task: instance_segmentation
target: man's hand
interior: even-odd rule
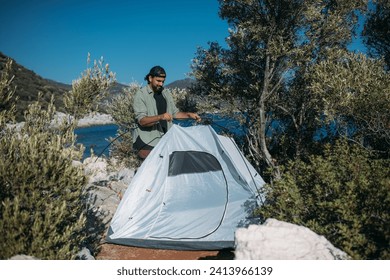
[[[161,121],[162,120],[169,121],[169,122],[173,120],[173,116],[172,115],[168,113],[163,113],[165,114],[159,115]]]
[[[197,121],[198,122],[202,121],[201,120],[200,116],[198,114],[194,113],[188,113],[188,117],[193,119]]]

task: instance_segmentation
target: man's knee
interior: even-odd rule
[[[138,156],[142,159],[144,159],[148,156],[151,151],[152,150],[139,150],[138,152]]]

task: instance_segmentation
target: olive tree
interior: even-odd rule
[[[368,16],[363,32],[364,37],[364,41],[368,48],[369,54],[375,57],[383,57],[386,63],[388,69],[390,69],[390,2],[387,0],[374,0],[373,9],[369,12]]]
[[[312,101],[304,83],[297,83],[304,75],[311,65],[326,58],[328,49],[345,49],[354,34],[358,11],[365,9],[367,1],[298,1],[276,0],[272,1],[252,0],[220,0],[220,16],[230,24],[229,36],[226,40],[229,48],[225,49],[216,43],[211,43],[209,49],[198,49],[197,55],[192,66],[194,77],[199,81],[195,89],[204,94],[221,97],[238,105],[237,107],[247,117],[246,124],[248,128],[247,141],[247,153],[255,164],[273,168],[275,176],[280,177],[277,167],[288,156],[297,157],[304,148],[305,142],[310,136],[311,140],[320,123],[312,124],[309,130],[307,124],[314,120],[320,120],[322,112],[320,97],[317,103],[318,107],[313,110]],[[280,154],[280,150],[287,153]]]
[[[234,102],[247,119],[248,133],[247,155],[259,166],[271,167],[272,174],[265,178],[270,183],[265,186],[266,201],[257,213],[264,219],[271,217],[306,226],[328,238],[331,242],[357,259],[388,258],[389,233],[385,225],[389,224],[389,171],[389,129],[390,79],[383,60],[369,58],[364,55],[348,52],[348,45],[358,29],[358,17],[367,10],[368,1],[292,1],[229,0],[220,2],[222,18],[227,20],[230,26],[226,49],[212,42],[207,50],[199,49],[193,65],[193,73],[199,82],[193,89],[202,94],[221,100]]]
[[[385,64],[383,60],[379,60],[368,58],[363,54],[344,53],[343,55],[331,56],[312,67],[308,85],[308,88],[322,99],[323,105],[324,118],[329,122],[333,122],[335,131],[340,137],[344,137],[361,145],[361,146],[379,153],[382,158],[389,158],[390,142],[390,74],[385,69]]]

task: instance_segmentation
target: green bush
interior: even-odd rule
[[[0,259],[6,259],[18,254],[25,254],[34,256],[41,259],[70,259],[74,257],[85,237],[83,231],[85,223],[84,209],[81,202],[83,186],[87,183],[82,169],[73,164],[73,159],[81,158],[81,151],[78,151],[71,146],[65,148],[72,140],[70,132],[66,138],[64,132],[62,136],[47,126],[55,110],[41,110],[39,104],[35,103],[29,107],[29,111],[26,115],[26,122],[20,131],[13,129],[4,129],[0,138],[0,198],[2,202],[0,206],[0,239]]]
[[[319,234],[323,235],[335,245],[343,250],[355,259],[390,259],[390,254],[388,244],[390,244],[390,234],[389,230],[390,218],[390,160],[377,160],[371,156],[368,151],[356,145],[349,145],[344,142],[340,142],[333,146],[328,146],[323,156],[312,156],[307,163],[300,161],[290,162],[284,169],[283,178],[272,185],[266,185],[267,202],[265,206],[259,209],[257,213],[266,218],[270,217],[306,226]]]
[[[135,127],[135,117],[133,109],[133,98],[136,92],[140,88],[140,84],[132,83],[120,93],[113,97],[107,108],[107,112],[111,115],[118,127],[117,137],[109,139],[111,143],[110,148],[110,156],[116,159],[121,163],[133,168],[137,168],[140,164],[139,158],[137,156],[132,147],[132,132]]]
[[[54,97],[43,109],[41,100],[43,94],[38,94],[38,101],[29,105],[25,115],[25,122],[20,128],[8,125],[14,118],[13,90],[10,88],[12,79],[7,74],[10,68],[6,68],[5,72],[1,76],[0,98],[10,102],[1,110],[0,119],[0,259],[7,259],[17,254],[26,254],[42,259],[73,259],[85,241],[91,241],[91,236],[87,236],[88,232],[86,217],[88,210],[85,204],[85,189],[87,182],[83,168],[80,162],[84,149],[75,145],[75,138],[74,129],[78,119],[90,111],[106,92],[113,81],[114,75],[108,71],[108,64],[103,68],[102,63],[95,63],[93,69],[87,69],[82,78],[72,84],[72,90],[64,96],[67,112],[73,113],[71,117],[63,119],[59,124],[53,126],[53,121],[56,111],[54,105]]]
[[[10,77],[10,73],[12,68],[12,60],[8,59],[4,65],[4,71],[1,72],[0,77],[0,131],[3,129],[7,122],[13,121],[15,118],[16,108],[15,104],[17,100],[14,96],[16,88],[12,86],[12,82],[14,77]]]
[[[109,92],[109,88],[112,87],[115,82],[115,73],[110,72],[108,63],[104,65],[103,57],[98,61],[95,60],[92,67],[85,70],[80,78],[72,82],[72,90],[65,94],[63,99],[65,112],[71,115],[77,119],[81,118],[92,111],[97,111],[99,102],[107,96]],[[90,62],[90,54],[88,54],[88,65]]]

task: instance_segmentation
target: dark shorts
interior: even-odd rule
[[[139,136],[138,136],[135,142],[134,144],[133,142],[133,149],[137,152],[141,150],[152,150],[154,147],[147,144],[143,142]]]

